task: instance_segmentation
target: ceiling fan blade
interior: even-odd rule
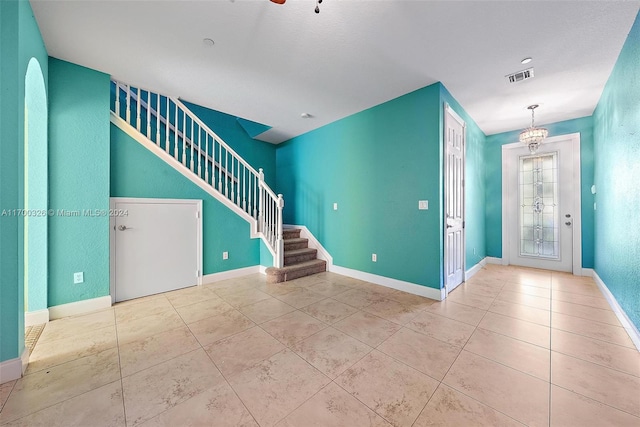
[[[269,0],[272,2],[278,4],[283,4],[287,1],[285,0]]]

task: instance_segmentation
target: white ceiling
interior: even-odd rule
[[[527,106],[537,102],[536,123],[542,124],[591,115],[640,7],[640,1],[380,1],[324,0],[317,15],[314,0],[290,0],[282,6],[265,0],[153,1],[81,1],[31,0],[49,55],[110,74],[120,80],[274,127],[259,138],[275,144],[440,80],[487,135],[526,127],[531,120]],[[534,66],[535,79],[508,85],[504,75]],[[216,45],[206,48],[202,39],[212,38]],[[530,55],[534,60],[526,66],[519,61]],[[304,111],[314,116],[308,120],[300,117]]]

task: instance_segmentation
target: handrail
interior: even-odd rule
[[[249,170],[253,172],[256,176],[258,173],[257,171],[229,146],[225,143],[223,139],[216,134],[194,113],[177,97],[174,102],[186,111],[191,113],[193,119],[206,131],[213,135],[217,140],[222,142],[226,146],[229,153],[238,158],[247,168]]]
[[[168,126],[173,131],[178,133],[179,136],[182,136],[186,143],[191,146],[193,144],[192,140],[184,135],[183,132],[178,129],[176,129],[174,125],[169,122]],[[137,96],[136,92],[132,90],[130,86],[128,88],[120,82],[115,81],[116,87],[125,91],[129,90],[130,95],[133,99],[137,100]],[[207,160],[211,161],[214,166],[220,170],[224,170],[224,168],[209,155],[204,153],[200,148],[194,146],[194,149],[199,150],[200,154],[207,156]],[[140,100],[141,105],[155,117],[158,117],[158,112],[152,107],[147,104],[144,100]],[[160,114],[159,120],[164,124],[167,124],[167,119]],[[184,108],[190,111],[185,105]],[[234,178],[234,183],[238,180]],[[146,91],[146,89],[140,89]],[[196,115],[192,113],[194,116]]]
[[[194,174],[217,194],[231,203],[255,222],[257,231],[273,255],[273,263],[275,267],[283,267],[284,257],[284,246],[282,232],[282,212],[285,204],[281,194],[276,195],[264,180],[263,169],[256,170],[250,165],[178,98],[159,94],[150,90],[134,87],[112,79],[115,94],[112,113],[132,127],[144,138],[168,154],[166,161],[177,161]],[[124,91],[125,111],[122,115],[121,100],[121,91]]]

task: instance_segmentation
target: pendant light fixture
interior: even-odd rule
[[[536,152],[540,145],[548,135],[548,130],[545,128],[535,127],[534,118],[534,110],[540,105],[536,104],[526,107],[531,110],[532,119],[531,120],[531,126],[525,129],[520,133],[519,137],[519,141],[527,146],[532,154]]]

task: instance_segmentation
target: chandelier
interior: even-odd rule
[[[520,133],[519,137],[519,141],[527,146],[532,154],[536,152],[540,145],[543,141],[548,135],[548,130],[545,128],[535,127],[534,120],[534,110],[540,105],[535,104],[526,107],[531,110],[532,119],[531,120],[531,126],[525,129]]]

